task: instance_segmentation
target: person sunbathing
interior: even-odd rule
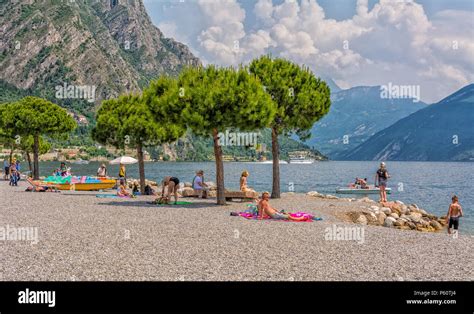
[[[287,220],[298,221],[303,220],[306,218],[300,217],[293,217],[290,215],[278,210],[274,208],[269,204],[270,194],[269,192],[264,192],[263,194],[262,192],[262,197],[258,204],[257,209],[258,207],[258,218],[263,218],[265,214],[273,219]]]

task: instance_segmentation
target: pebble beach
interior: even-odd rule
[[[347,214],[356,210],[366,210],[373,204],[359,201],[319,198],[305,194],[283,193],[281,200],[271,200],[272,206],[289,212],[305,211],[324,220],[309,222],[286,222],[263,220],[252,220],[230,216],[231,211],[244,211],[248,202],[230,202],[225,206],[217,206],[214,199],[184,199],[193,203],[188,205],[161,206],[149,204],[155,197],[142,195],[134,199],[96,198],[97,192],[68,191],[37,193],[25,192],[27,182],[21,181],[18,187],[11,187],[3,180],[0,184],[0,230],[20,228],[32,228],[37,231],[37,241],[15,239],[0,237],[0,281],[7,281],[262,281],[447,281],[474,280],[474,236],[461,234],[456,238],[448,236],[445,229],[438,232],[423,232],[352,223]],[[331,231],[341,228],[356,228],[363,237],[356,240],[327,236]]]

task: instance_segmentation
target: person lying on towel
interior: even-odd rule
[[[298,221],[306,219],[307,218],[301,217],[293,217],[288,214],[281,212],[270,206],[269,201],[270,197],[270,193],[268,192],[263,192],[262,195],[261,199],[258,204],[257,209],[258,207],[258,217],[262,219],[264,214],[269,216],[273,219],[289,220]]]

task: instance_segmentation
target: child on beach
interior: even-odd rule
[[[133,197],[135,196],[128,192],[125,184],[125,181],[122,179],[121,178],[119,187],[117,191],[117,195],[121,197]]]
[[[451,229],[453,226],[455,233],[458,233],[459,222],[459,218],[463,216],[462,206],[458,203],[458,198],[455,194],[452,198],[452,202],[449,207],[446,220],[447,220],[448,226],[448,234],[451,234]]]

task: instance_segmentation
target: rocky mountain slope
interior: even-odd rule
[[[345,154],[353,149],[379,131],[389,126],[399,120],[425,107],[427,105],[422,102],[413,102],[413,99],[387,99],[381,98],[380,87],[376,86],[371,87],[362,86],[336,92],[332,92],[331,97],[332,104],[329,113],[314,125],[311,132],[313,136],[305,143],[316,148],[331,159],[342,159]]]
[[[49,98],[53,97],[56,85],[70,84],[96,86],[96,103],[105,98],[116,96],[120,93],[139,90],[152,78],[164,73],[175,74],[185,65],[196,65],[200,62],[185,45],[164,37],[160,30],[153,25],[145,10],[142,1],[114,0],[97,1],[93,0],[70,1],[54,0],[37,0],[0,1],[0,71],[0,79],[22,90],[26,89]]]
[[[435,104],[430,105],[423,109],[414,113],[377,133],[352,151],[346,154],[344,158],[350,160],[405,160],[428,161],[474,161],[474,84],[470,84]]]

